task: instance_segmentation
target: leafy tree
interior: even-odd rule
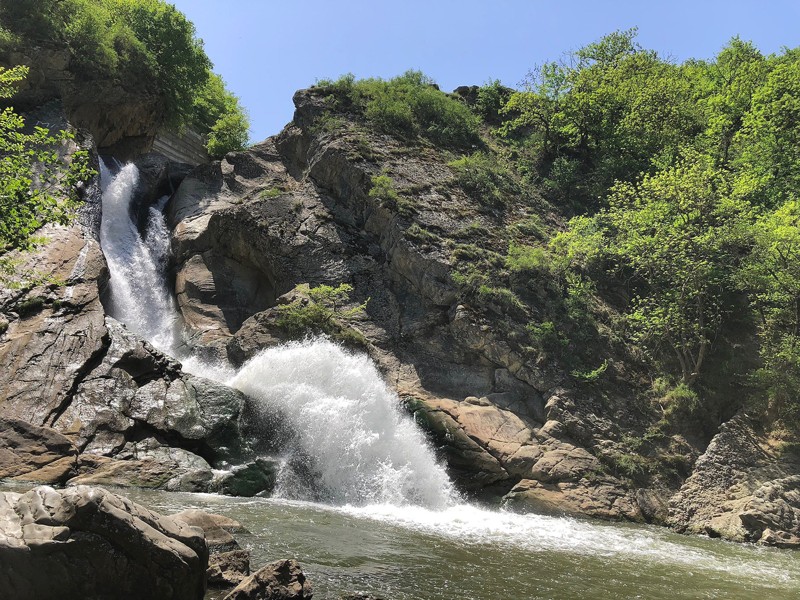
[[[211,73],[211,63],[191,22],[171,4],[163,0],[16,0],[0,3],[0,25],[5,33],[0,36],[0,43],[6,46],[61,45],[69,49],[72,56],[70,66],[80,78],[90,79],[114,77],[158,95],[164,107],[163,124],[173,128],[193,126],[203,135],[208,135],[215,153],[222,154],[231,149],[241,149],[247,142],[248,119],[237,98],[226,90],[221,79]]]
[[[800,409],[800,200],[790,200],[773,212],[768,212],[760,217],[753,227],[753,248],[745,259],[739,277],[741,288],[748,292],[759,319],[760,327],[760,354],[764,363],[757,375],[761,383],[765,385],[771,404],[771,409],[774,416],[782,415],[789,411],[796,412]]]
[[[224,82],[221,77],[212,73],[207,82],[194,99],[192,123],[201,130],[209,132],[206,146],[211,158],[220,158],[229,152],[243,150],[248,144],[250,123],[247,113],[241,105],[238,98],[226,89]]]
[[[704,113],[705,129],[703,135],[709,152],[717,156],[721,165],[729,164],[734,138],[741,128],[745,117],[751,106],[753,95],[765,79],[770,68],[770,63],[753,44],[734,37],[710,64],[698,63],[690,64],[687,68],[697,68],[696,77],[692,79],[701,84],[697,93],[700,106]]]
[[[644,177],[638,184],[618,183],[611,191],[608,209],[598,214],[595,220],[605,232],[603,254],[617,262],[620,268],[633,279],[633,298],[628,315],[640,341],[664,358],[666,350],[676,359],[684,383],[693,384],[699,375],[726,311],[738,256],[746,242],[748,205],[731,194],[730,175],[716,169],[708,156],[687,152],[677,165]],[[580,220],[580,227],[587,229],[585,220]],[[579,253],[591,255],[584,247]]]
[[[642,172],[652,172],[656,167],[669,165],[676,157],[680,147],[689,141],[700,127],[693,99],[693,83],[685,70],[659,58],[655,52],[644,50],[635,41],[636,29],[613,33],[557,61],[543,64],[529,73],[525,90],[513,94],[503,111],[510,117],[502,131],[510,138],[522,135],[538,146],[538,156],[534,159],[545,176],[545,183],[559,200],[577,201],[585,206],[606,195],[614,180],[633,180]]]
[[[89,179],[94,174],[88,167],[88,153],[84,151],[73,152],[69,158],[61,160],[60,152],[73,136],[68,132],[51,133],[46,129],[36,126],[31,133],[26,129],[24,119],[9,107],[0,112],[0,256],[11,249],[29,249],[33,244],[32,233],[47,223],[67,223],[79,202],[79,184]],[[0,68],[0,98],[10,99],[17,83],[24,79],[28,72],[27,67]]]
[[[737,163],[740,174],[738,184],[742,192],[751,196],[756,203],[775,207],[796,196],[800,183],[800,55],[788,53],[771,71],[763,84],[757,88],[753,95],[751,108],[743,120],[743,126],[736,141],[742,150]]]

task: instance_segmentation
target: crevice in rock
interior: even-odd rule
[[[41,424],[53,427],[58,420],[66,411],[71,405],[80,385],[95,369],[101,365],[111,345],[111,338],[107,329],[102,338],[100,347],[94,351],[75,373],[71,386],[57,407],[50,411]]]

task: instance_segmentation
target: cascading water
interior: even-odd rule
[[[245,364],[229,383],[260,403],[261,410],[268,414],[278,412],[290,422],[298,446],[304,454],[313,456],[322,498],[337,504],[413,504],[442,509],[452,503],[454,495],[444,469],[435,461],[423,435],[408,416],[401,414],[397,407],[398,399],[387,387],[369,358],[348,353],[328,340],[292,344],[264,351]],[[279,482],[278,491],[291,496],[293,474],[289,468]]]
[[[180,322],[173,298],[165,283],[165,268],[170,246],[170,240],[162,210],[168,198],[164,198],[149,210],[145,239],[143,239],[131,215],[131,205],[139,180],[139,171],[134,164],[124,165],[115,176],[105,163],[101,162],[102,210],[100,241],[110,272],[110,314],[138,335],[163,352],[174,355],[180,344]]]
[[[181,331],[181,319],[165,281],[165,269],[170,250],[169,235],[162,212],[167,198],[150,208],[144,239],[133,220],[131,207],[138,182],[138,169],[130,163],[114,175],[103,165],[103,210],[100,241],[111,272],[111,315],[162,351],[184,362],[184,369],[235,387],[254,399],[263,415],[279,413],[294,433],[286,451],[309,461],[314,478],[311,487],[298,485],[297,461],[287,460],[279,476],[277,494],[292,497],[311,497],[341,504],[417,504],[434,508],[450,505],[455,497],[445,472],[410,417],[401,413],[398,398],[388,389],[368,357],[352,355],[329,341],[318,340],[269,349],[255,356],[234,375],[225,365],[201,365],[186,352]]]

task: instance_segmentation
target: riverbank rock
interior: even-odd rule
[[[204,532],[207,545],[210,553],[207,574],[207,584],[211,587],[221,588],[237,586],[250,574],[250,552],[241,548],[231,533],[246,531],[238,521],[231,518],[195,509],[189,509],[175,514],[171,518],[182,521],[192,526],[201,528]]]
[[[0,479],[11,479],[52,484],[63,483],[77,472],[77,450],[70,440],[53,429],[38,426],[16,419],[0,416]]]
[[[692,474],[678,492],[669,501],[669,523],[679,532],[700,533],[736,541],[749,541],[784,547],[800,547],[800,475],[800,456],[796,451],[776,449],[756,422],[740,414],[723,425],[695,466]]]
[[[60,490],[41,486],[24,494],[0,492],[0,596],[16,600],[84,600],[90,598],[196,600],[204,595],[208,554],[202,530],[187,525],[182,521],[160,515],[106,490],[82,486]]]
[[[306,600],[311,599],[313,595],[311,583],[307,580],[296,560],[281,560],[266,565],[248,577],[231,592],[223,600]]]

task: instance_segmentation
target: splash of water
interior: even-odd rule
[[[389,390],[369,358],[350,354],[328,340],[308,341],[265,350],[247,363],[235,375],[227,364],[207,364],[188,354],[183,340],[180,315],[166,282],[165,273],[170,251],[170,235],[163,216],[166,197],[150,209],[144,239],[133,220],[131,207],[139,177],[137,168],[130,163],[114,175],[102,164],[103,200],[101,243],[111,274],[111,315],[160,350],[182,361],[185,371],[236,387],[253,399],[257,411],[265,418],[278,413],[294,433],[287,442],[290,455],[279,475],[278,496],[322,498],[332,503],[363,505],[368,504],[419,505],[434,508],[449,506],[456,500],[451,483],[413,420],[399,409],[399,398]],[[296,485],[302,476],[299,462],[314,476],[311,486]]]
[[[290,344],[265,350],[246,363],[229,383],[257,401],[258,408],[266,415],[277,410],[290,422],[297,451],[313,457],[323,499],[336,504],[412,504],[441,509],[455,502],[455,494],[443,467],[437,463],[423,435],[409,416],[401,413],[397,396],[387,387],[371,360],[366,356],[349,353],[330,341],[318,340]],[[292,496],[292,479],[301,476],[289,467],[283,470],[278,493]]]

